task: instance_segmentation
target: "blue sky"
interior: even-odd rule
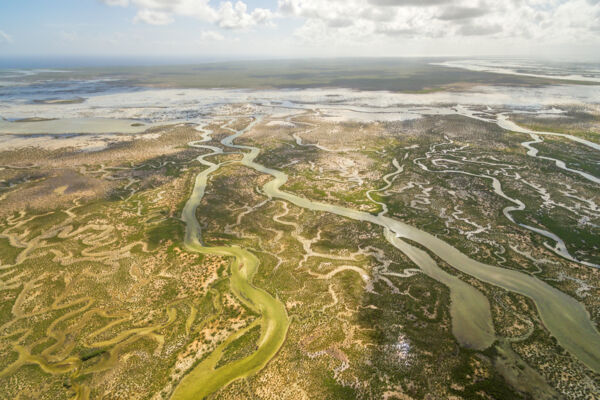
[[[0,0],[0,54],[7,56],[142,56],[195,58],[210,57],[233,58],[264,57],[347,56],[475,56],[488,55],[556,57],[563,59],[592,59],[600,57],[600,0],[508,0],[504,1],[476,0],[256,0],[238,1],[180,0]]]

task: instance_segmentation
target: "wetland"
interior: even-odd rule
[[[78,399],[113,398],[165,399],[238,398],[329,399],[352,398],[418,399],[593,398],[600,394],[600,196],[600,98],[593,82],[564,81],[546,76],[522,76],[455,69],[421,60],[398,65],[385,61],[358,63],[334,80],[331,75],[342,66],[332,62],[317,69],[301,64],[272,67],[273,84],[265,85],[252,69],[266,70],[263,64],[203,66],[192,69],[164,67],[163,82],[154,82],[155,70],[72,70],[72,89],[61,98],[52,95],[56,77],[50,72],[22,76],[22,96],[13,88],[0,98],[0,289],[0,385],[5,398]],[[236,84],[216,89],[205,89],[203,81],[239,68]],[[35,101],[27,88],[35,87],[37,97],[47,79],[47,101]],[[357,81],[371,70],[388,79]],[[405,82],[407,76],[432,83],[413,87]],[[90,93],[91,77],[100,82],[98,92]]]

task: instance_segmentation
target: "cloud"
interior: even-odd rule
[[[172,23],[174,19],[171,14],[161,11],[157,11],[150,9],[140,9],[134,19],[135,22],[142,22],[153,25],[166,25]]]
[[[213,31],[202,31],[199,36],[202,41],[220,41],[225,39],[223,35],[222,36],[219,32]]]
[[[369,0],[369,3],[378,6],[403,7],[408,6],[412,6],[425,7],[443,4],[450,4],[454,1],[450,0]]]
[[[212,23],[224,29],[247,29],[259,25],[270,24],[275,14],[267,9],[259,8],[249,11],[247,5],[242,1],[233,2],[229,1],[222,2],[218,8],[212,7],[209,0],[99,0],[110,6],[126,7],[131,6],[138,10],[133,21],[157,25],[166,25],[174,22],[175,18],[181,16],[194,18],[206,22]]]
[[[256,25],[264,24],[273,18],[273,13],[267,9],[257,8],[250,13],[248,13],[246,4],[241,1],[236,2],[235,5],[228,1],[223,3],[222,3],[218,11],[217,23],[219,27],[227,29],[244,29],[252,27]]]
[[[459,29],[459,33],[465,36],[481,36],[490,35],[502,32],[502,26],[498,24],[486,25],[468,24],[463,26]]]
[[[13,41],[13,40],[12,36],[1,30],[0,31],[0,43],[12,43]]]
[[[401,27],[396,27],[387,25],[386,27],[385,25],[377,28],[376,32],[382,34],[389,36],[396,37],[412,37],[417,33],[415,29],[410,28],[406,27],[405,28]]]
[[[443,10],[442,12],[438,17],[439,19],[448,21],[469,19],[479,17],[484,15],[488,13],[489,9],[482,7],[481,8],[475,7],[462,7],[452,6]]]
[[[512,39],[535,39],[548,42],[568,42],[574,40],[598,41],[598,27],[600,23],[600,0],[572,0],[568,1],[546,0],[519,0],[503,1],[481,0],[278,0],[278,12],[282,15],[303,20],[303,25],[294,33],[304,41],[340,43],[344,42],[369,41],[374,43],[388,36],[392,40],[399,38],[430,39],[444,37],[449,39],[463,37],[487,37],[491,35],[508,41]]]
[[[521,46],[545,43],[555,45],[574,43],[600,43],[600,0],[509,0],[505,1],[483,0],[278,0],[276,8],[250,8],[248,0],[97,0],[111,6],[128,7],[136,11],[135,22],[156,25],[167,25],[182,17],[192,18],[213,25],[215,30],[206,31],[222,34],[224,30],[248,31],[257,26],[270,26],[277,20],[296,25],[292,38],[284,37],[273,38],[275,42],[286,41],[286,46],[297,41],[309,49],[313,45],[321,46],[326,51],[332,50],[334,46],[347,49],[362,47],[368,51],[387,48],[400,49],[412,41],[416,49],[430,50],[423,46],[431,44],[431,48],[444,51],[447,45],[456,43],[459,48],[464,47],[460,38],[466,38],[472,44],[481,39],[480,45],[483,50],[490,41],[503,41],[502,47],[511,48],[518,39]],[[199,35],[207,40],[222,40],[208,33]],[[435,43],[445,43],[438,47]]]

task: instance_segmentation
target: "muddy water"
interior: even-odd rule
[[[158,124],[141,124],[139,120],[127,119],[97,118],[75,118],[71,119],[56,119],[39,121],[23,122],[11,122],[0,119],[0,134],[24,134],[91,134],[114,133],[130,134],[133,133],[141,133],[154,126],[158,126]]]
[[[254,254],[242,248],[221,246],[215,247],[207,247],[202,244],[200,226],[196,217],[196,211],[203,198],[209,176],[222,165],[205,160],[206,157],[223,153],[219,147],[203,145],[202,142],[210,140],[209,132],[205,132],[204,141],[192,142],[191,146],[210,150],[212,152],[199,157],[198,161],[208,167],[197,176],[192,193],[183,210],[182,219],[186,224],[185,245],[188,250],[204,254],[211,254],[232,257],[230,271],[230,286],[237,299],[247,307],[261,316],[248,327],[235,333],[222,343],[205,359],[188,373],[177,386],[171,397],[174,400],[201,399],[236,380],[253,374],[264,368],[270,359],[274,356],[285,341],[289,322],[285,307],[280,301],[265,291],[252,285],[252,280],[261,262]],[[228,345],[258,323],[261,332],[256,351],[250,355],[217,368],[218,363]],[[245,129],[251,129],[252,125]]]

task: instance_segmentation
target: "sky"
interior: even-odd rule
[[[496,56],[549,58],[561,60],[600,61],[600,0],[284,0],[215,1],[211,0],[0,0],[0,58],[73,56],[84,57],[143,57],[195,59],[278,58],[369,56],[386,57],[435,56]]]

